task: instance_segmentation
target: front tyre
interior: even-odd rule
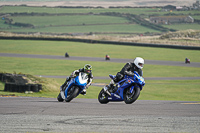
[[[98,97],[98,101],[102,104],[107,104],[109,102],[108,97],[109,95],[106,93],[105,93],[103,89],[102,89],[99,94]]]
[[[61,93],[59,93],[59,96],[58,94],[57,99],[59,102],[63,102],[65,100],[61,97]]]
[[[130,88],[126,89],[125,93],[124,94],[124,102],[127,104],[131,104],[136,101],[140,94],[140,88],[135,86],[133,91],[134,92],[130,93]]]
[[[75,86],[71,86],[73,87],[69,88],[67,95],[67,97],[65,99],[66,102],[70,102],[72,99],[76,97],[79,91],[79,88]]]

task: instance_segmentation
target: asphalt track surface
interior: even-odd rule
[[[59,102],[54,98],[45,98],[23,97],[0,97],[0,132],[4,133],[23,132],[91,132],[99,133],[104,132],[117,133],[148,132],[168,132],[185,132],[200,133],[200,102],[174,101],[165,101],[137,100],[135,103],[128,105],[123,102],[111,102],[107,104],[100,104],[97,99],[74,99],[69,103],[63,102]],[[62,56],[42,55],[14,54],[0,53],[0,56],[9,57],[35,58],[52,59],[97,61],[106,61],[102,58],[82,57],[74,57],[66,58]],[[162,61],[154,61],[146,60],[144,64],[151,64],[192,67],[200,67],[200,63],[185,64],[184,62]],[[132,61],[131,59],[111,59],[110,62],[119,62],[124,63]],[[66,77],[55,76],[54,78],[64,78]],[[183,79],[194,79],[189,77],[184,77]],[[103,80],[106,77],[96,77]],[[168,80],[172,78],[163,78],[163,80]],[[193,77],[195,79],[199,79],[199,77]],[[148,78],[152,80],[154,78]]]
[[[139,100],[132,104],[128,105],[123,102],[111,102],[107,104],[100,104],[97,99],[74,99],[69,103],[63,102],[59,102],[54,98],[44,98],[22,97],[0,97],[0,132],[5,133],[10,133],[17,132],[21,133],[26,132],[82,132],[90,132],[99,133],[104,132],[115,133],[152,132],[159,132],[157,133],[166,132],[185,132],[200,133],[200,102],[169,101],[153,101]]]

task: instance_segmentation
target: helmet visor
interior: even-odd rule
[[[85,69],[86,73],[91,73],[91,70],[86,70]]]
[[[142,63],[138,63],[139,66],[143,67],[144,64]]]

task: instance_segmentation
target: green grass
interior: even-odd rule
[[[149,80],[151,81],[146,81],[146,85],[142,91],[139,99],[142,100],[148,99],[155,100],[171,100],[188,101],[200,101],[200,87],[199,89],[200,84],[200,80],[178,80],[170,81],[172,80],[166,81],[157,81]]]
[[[116,32],[120,34],[121,32],[124,33],[130,33],[128,34],[139,33],[152,32],[159,33],[159,31],[155,30],[142,26],[138,24],[112,24],[110,25],[89,25],[71,26],[59,26],[55,27],[53,26],[49,27],[29,28],[18,28],[4,29],[1,31],[16,32],[43,32],[60,33],[84,33],[97,32],[101,32],[106,33],[113,32],[117,33]]]
[[[2,13],[21,13],[25,12],[30,13],[34,12],[37,13],[55,13],[53,14],[60,13],[89,13],[91,12],[96,13],[113,12],[127,13],[138,14],[143,14],[148,13],[154,11],[155,11],[156,13],[157,9],[145,8],[113,8],[108,9],[106,8],[61,8],[39,7],[34,7],[16,6],[4,6],[1,10]]]
[[[101,44],[91,44],[72,42],[44,41],[11,40],[0,40],[0,53],[11,53],[34,54],[57,55],[63,55],[63,59],[65,51],[69,51],[70,56],[100,57],[104,58],[105,54],[110,54],[111,58],[126,58],[131,60],[136,56],[141,56],[147,59],[158,60],[162,60],[183,61],[186,56],[193,61],[200,62],[199,58],[200,52],[195,50],[182,50],[174,49],[152,48],[142,47],[120,46]],[[110,74],[116,74],[126,64],[122,63],[103,62],[91,61],[81,61],[65,60],[45,59],[27,58],[5,57],[0,57],[0,63],[1,61],[0,70],[2,72],[6,72],[11,73],[15,72],[36,75],[64,75],[68,76],[71,72],[84,66],[84,64],[89,63],[93,66],[93,74],[95,77],[99,76],[103,76],[107,77],[109,73]],[[152,80],[147,80],[144,88],[141,92],[139,99],[142,100],[168,100],[191,101],[200,101],[199,97],[200,91],[199,86],[200,80],[160,80],[156,81]],[[200,77],[200,68],[173,66],[150,65],[146,64],[143,70],[144,74],[144,78],[147,77]],[[0,95],[9,95],[14,94],[18,96],[51,97],[56,98],[59,92],[59,86],[63,83],[65,79],[54,79],[55,87],[57,89],[46,91],[30,94],[19,93],[9,92],[3,92],[4,86],[1,82],[0,85]],[[92,98],[96,99],[101,88],[96,86],[90,86],[85,97],[81,95],[77,98]],[[110,80],[98,80],[94,79],[92,83],[106,83],[108,84]],[[50,80],[49,84],[52,82]]]
[[[191,16],[195,19],[196,19],[200,20],[200,16]]]
[[[109,16],[93,15],[66,15],[64,16],[29,16],[22,16],[10,17],[14,22],[27,23],[32,24],[35,26],[48,26],[53,25],[51,26],[58,25],[68,25],[68,26],[72,25],[76,25],[93,24],[104,24],[121,23],[128,23],[129,21],[124,18],[120,17]]]
[[[164,100],[183,101],[200,101],[200,96],[199,98],[200,93],[200,89],[199,88],[200,84],[200,80],[173,80],[164,81],[166,80],[160,81],[148,80],[147,79],[146,84],[143,89],[140,93],[139,100]],[[59,92],[59,86],[57,86],[57,91],[45,92],[41,92],[29,94],[12,92],[3,92],[4,84],[0,83],[0,95],[11,95],[20,96],[39,97],[47,97],[56,98]],[[100,87],[94,86],[90,86],[87,90],[87,94],[86,96],[80,95],[76,98],[82,98],[97,99],[99,93],[102,88]],[[55,80],[59,83],[61,84],[63,83],[65,79],[53,79]],[[110,80],[107,80],[107,84],[109,81]]]
[[[123,32],[132,34],[135,33],[147,33],[145,32],[154,33],[161,33],[159,31],[142,26],[138,24],[128,24],[129,21],[125,18],[121,17],[106,16],[98,15],[68,15],[62,16],[64,15],[44,16],[34,16],[30,13],[47,13],[51,14],[68,13],[96,13],[96,14],[108,12],[113,13],[125,13],[137,15],[144,18],[149,18],[150,15],[164,15],[170,12],[158,12],[159,8],[101,8],[64,8],[42,7],[37,7],[15,6],[5,6],[1,8],[1,13],[29,13],[31,16],[22,16],[8,17],[14,20],[14,22],[27,23],[32,24],[37,27],[32,28],[28,28],[18,27],[11,25],[4,24],[4,20],[0,20],[0,25],[1,31],[17,32],[40,32],[63,33],[79,33],[102,32],[113,32],[118,33]],[[172,25],[162,25],[165,27],[178,30],[184,30],[191,29],[198,30],[200,29],[198,24],[174,24]],[[178,15],[182,14],[187,15],[197,14],[199,11],[173,11],[173,16],[174,14]],[[122,24],[110,24],[112,23],[124,23]],[[200,16],[195,16],[196,19]],[[98,25],[100,24],[107,24],[105,25]],[[71,26],[73,25],[80,25],[78,26]],[[86,25],[91,24],[93,25]]]
[[[105,62],[85,61],[61,60],[49,59],[22,58],[6,57],[5,57],[0,57],[0,61],[1,63],[0,67],[0,71],[3,71],[11,73],[15,72],[19,73],[21,72],[26,74],[39,75],[70,75],[71,72],[82,67],[86,64],[90,63],[93,67],[93,74],[98,77],[101,76],[107,77],[110,74],[115,74],[126,64],[124,63],[117,63]],[[144,67],[143,71],[144,73],[144,77],[199,77],[200,75],[200,68],[188,67],[170,66],[154,65],[150,65],[146,64]]]
[[[89,12],[97,13],[112,12],[127,13],[139,15],[142,14],[147,14],[145,15],[154,14],[163,15],[172,12],[159,12],[157,11],[161,8],[64,8],[46,7],[35,7],[17,6],[5,6],[1,9],[1,13],[25,13],[23,12],[32,13],[32,12],[39,13],[75,13],[91,13]],[[178,14],[195,14],[200,12],[196,10],[192,11],[174,11],[171,13]]]
[[[124,64],[123,63],[99,62],[76,61],[64,60],[42,59],[37,59],[6,57],[0,57],[1,66],[0,67],[0,71],[5,71],[11,73],[15,72],[18,73],[22,72],[23,73],[28,73],[34,75],[66,75],[66,78],[74,70],[84,66],[84,64],[88,63],[92,64],[93,68],[93,73],[95,77],[99,76],[103,76],[107,77],[109,73],[110,74],[114,74],[122,68]],[[200,100],[199,96],[200,92],[199,85],[200,87],[200,80],[172,80],[174,81],[168,80],[160,80],[156,81],[152,80],[147,80],[144,88],[141,92],[139,99],[142,100],[168,100],[191,101],[198,101]],[[195,77],[200,76],[200,68],[181,67],[171,66],[147,65],[146,64],[143,70],[144,74],[144,77]],[[65,79],[54,79],[56,82],[57,91],[54,87],[54,90],[49,92],[48,91],[29,94],[9,92],[3,92],[4,85],[0,85],[0,95],[9,95],[14,94],[17,96],[22,96],[45,97],[51,97],[56,98],[59,92],[59,86],[64,83]],[[101,88],[96,86],[90,86],[88,90],[86,96],[79,95],[78,98],[91,98],[96,99]],[[111,80],[100,80],[94,79],[92,83],[104,83],[108,84]]]
[[[0,40],[0,52],[3,53],[14,53],[31,54],[52,55],[60,55],[64,56],[64,55],[67,51],[70,56],[98,57],[102,57],[103,59],[106,54],[109,54],[111,58],[121,58],[130,59],[130,61],[137,56],[140,56],[147,60],[156,60],[177,61],[184,61],[187,56],[191,61],[192,62],[200,62],[200,51],[198,50],[182,50],[178,49],[156,48],[145,47],[127,46],[114,45],[102,44],[91,44],[75,42],[59,41],[48,41],[16,40]]]
[[[44,41],[9,40],[0,40],[0,52],[3,53],[36,54],[53,55],[61,55],[64,57],[65,52],[68,52],[70,56],[102,57],[102,60],[107,53],[113,58],[121,58],[130,59],[130,61],[137,56],[140,56],[147,60],[181,61],[184,63],[185,57],[191,58],[191,62],[200,62],[200,52],[196,50],[184,50],[159,48],[137,47],[102,44],[90,44],[74,42]],[[37,26],[47,26],[43,28],[23,28],[6,25],[4,24],[4,20],[0,19],[0,28],[3,28],[3,31],[20,32],[43,32],[66,33],[112,32],[141,33],[150,32],[158,32],[158,31],[147,28],[137,24],[124,25],[120,24],[112,25],[84,25],[83,23],[87,24],[108,23],[121,23],[128,22],[126,19],[122,18],[106,16],[92,16],[76,17],[70,16],[66,17],[62,16],[46,17],[48,16],[41,17],[37,16],[27,17],[13,17],[14,21],[21,22],[32,23]],[[46,59],[36,59],[7,57],[0,57],[0,71],[12,73],[14,72],[21,73],[19,72],[35,75],[64,75],[68,76],[73,70],[81,68],[84,64],[89,63],[93,66],[93,72],[94,76],[108,76],[108,74],[115,74],[126,64],[122,63],[100,62],[60,60]],[[141,91],[140,100],[168,100],[191,101],[200,101],[200,80],[160,80],[156,81],[152,80],[147,80],[144,89]],[[31,14],[32,12],[41,13],[52,13],[56,14],[61,13],[99,13],[108,12],[129,13],[137,15],[147,18],[151,14],[163,15],[170,12],[157,12],[158,8],[154,9],[146,8],[130,8],[96,9],[90,8],[84,9],[78,8],[58,8],[36,7],[14,6],[5,6],[1,9],[0,13],[14,13],[16,12],[21,13],[26,12]],[[144,77],[200,77],[200,69],[198,68],[173,66],[149,65],[145,64],[143,71],[144,73]],[[30,94],[7,92],[3,92],[4,84],[0,83],[0,95],[8,95],[13,93],[17,96],[51,97],[56,98],[59,91],[59,86],[63,83],[65,79],[52,79],[57,89]],[[199,25],[195,24],[182,24],[178,25],[163,25],[169,28],[180,30],[195,29],[199,29]],[[92,98],[96,99],[101,88],[102,87],[90,86],[85,97],[81,95],[77,98]],[[172,12],[176,14],[192,14],[199,13],[199,11],[189,11],[185,12]],[[49,26],[62,25],[70,25],[73,24],[82,24],[79,26],[47,27]],[[93,83],[109,83],[110,80],[94,80]],[[6,29],[11,27],[13,29]],[[50,86],[51,81],[49,81]]]
[[[186,30],[190,29],[195,30],[200,30],[200,28],[199,24],[173,24],[171,25],[161,25],[163,26],[171,29],[180,30]]]

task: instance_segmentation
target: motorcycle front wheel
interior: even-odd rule
[[[69,88],[67,95],[67,97],[65,99],[66,102],[70,102],[72,99],[76,97],[79,91],[79,88],[74,86],[70,87],[72,88]]]
[[[102,89],[99,94],[98,97],[98,101],[102,104],[107,104],[109,102],[108,97],[109,95],[106,93],[105,93],[103,89]]]
[[[130,93],[130,88],[127,88],[124,94],[124,102],[127,104],[131,104],[136,101],[140,94],[140,88],[135,86],[133,91],[134,92]]]
[[[61,93],[59,93],[59,96],[58,94],[57,99],[59,102],[63,102],[65,100],[61,97]]]

